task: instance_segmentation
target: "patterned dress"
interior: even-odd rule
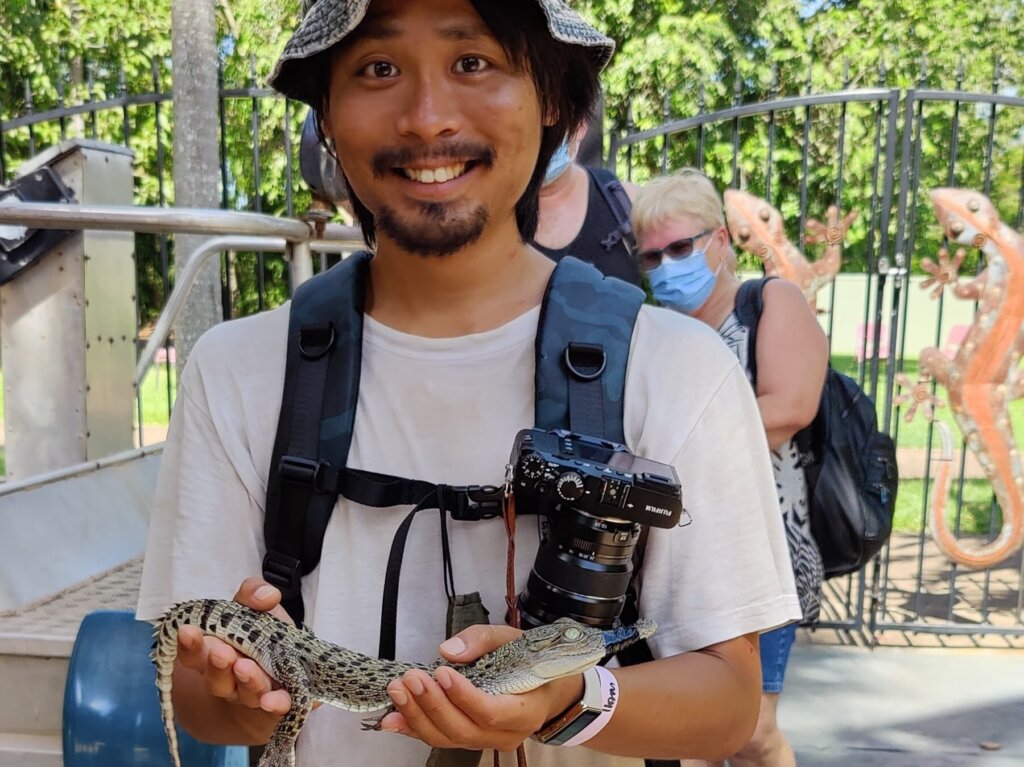
[[[772,460],[778,495],[800,603],[803,614],[803,625],[812,624],[818,620],[820,605],[820,591],[823,578],[823,565],[819,549],[811,533],[807,502],[807,489],[803,470],[799,463],[798,450],[793,440],[789,440],[772,452]],[[747,365],[749,332],[733,312],[729,314],[719,327],[717,331],[751,376]]]

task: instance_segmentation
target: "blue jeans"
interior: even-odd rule
[[[795,640],[797,624],[792,623],[785,626],[760,634],[759,641],[762,672],[762,689],[764,693],[781,694],[785,672],[789,657],[791,648]]]

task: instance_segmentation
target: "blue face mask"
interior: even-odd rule
[[[548,185],[564,173],[574,161],[570,151],[568,139],[566,138],[561,143],[550,160],[543,179],[542,186]]]
[[[663,305],[690,314],[700,308],[709,298],[714,288],[721,265],[714,273],[707,267],[706,250],[695,250],[686,258],[666,261],[648,273],[652,294]]]

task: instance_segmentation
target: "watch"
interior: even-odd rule
[[[592,667],[583,672],[584,688],[582,697],[560,714],[547,722],[534,734],[535,739],[543,744],[556,746],[565,744],[597,719],[604,711],[604,702],[602,698],[602,687],[600,675],[596,667]]]

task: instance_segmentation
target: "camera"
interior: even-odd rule
[[[620,444],[567,431],[530,429],[518,433],[510,459],[512,470],[512,492],[520,509],[528,509],[541,515],[541,542],[526,588],[518,599],[523,626],[533,627],[566,617],[601,628],[616,628],[633,571],[633,555],[643,527],[672,528],[678,524],[683,508],[680,485],[674,467],[634,455]]]

